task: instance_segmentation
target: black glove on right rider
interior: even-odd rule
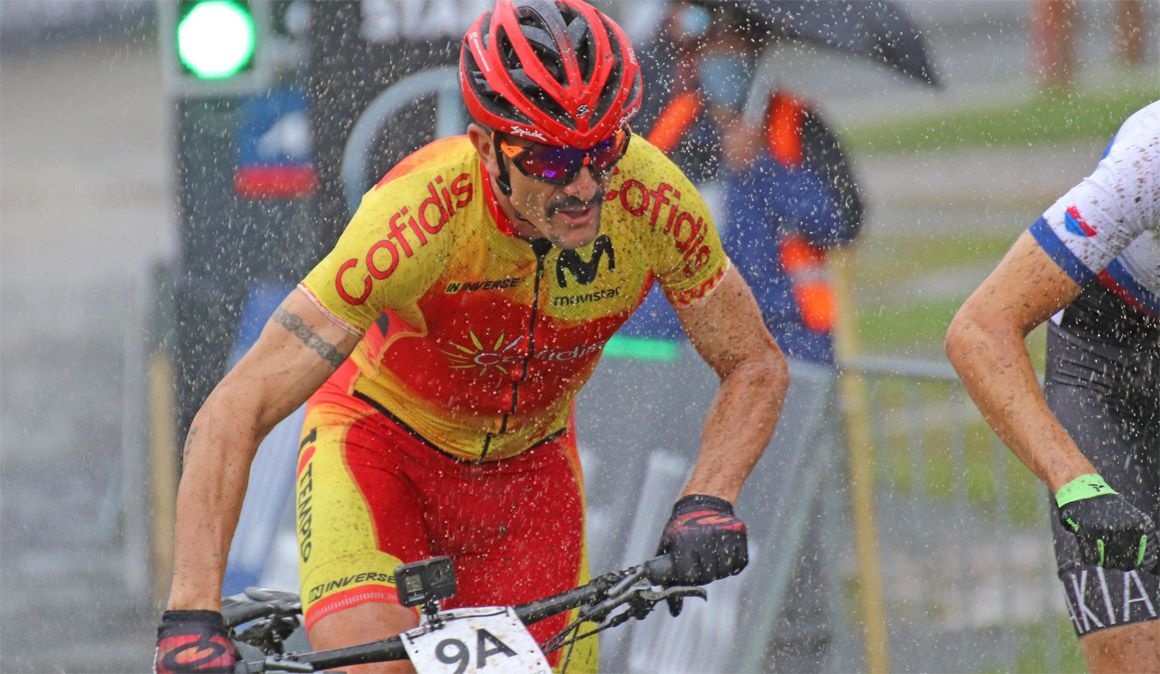
[[[232,674],[240,657],[238,650],[229,637],[221,613],[207,610],[192,610],[188,611],[164,611],[159,629],[154,664],[154,674]]]
[[[1061,522],[1065,528],[1075,534],[1084,563],[1108,568],[1127,570],[1137,568],[1157,573],[1160,542],[1154,522],[1148,514],[1138,509],[1113,489],[1097,474],[1087,474],[1073,480],[1059,490],[1056,496]]]
[[[671,517],[664,530],[657,554],[669,554],[673,560],[673,584],[688,585],[703,585],[718,579],[739,573],[748,564],[747,543],[747,529],[744,523],[734,515],[732,505],[726,500],[708,495],[692,494],[679,499],[674,505]]]

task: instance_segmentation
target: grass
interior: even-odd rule
[[[986,103],[935,116],[913,118],[849,128],[841,134],[842,143],[853,156],[866,153],[931,152],[962,148],[993,147],[997,148],[1091,139],[1110,139],[1122,121],[1131,113],[1160,98],[1160,84],[1146,82],[1139,86],[1126,86],[1114,89],[1087,89],[1064,95],[1036,94],[1011,102]]]
[[[1067,619],[1054,620],[1020,625],[1009,628],[1017,631],[1016,641],[1021,645],[1017,654],[1014,668],[1007,669],[992,667],[984,668],[980,674],[1038,674],[1048,672],[1061,674],[1082,673],[1087,671],[1070,623]],[[1054,648],[1060,648],[1056,659],[1049,659],[1047,654]]]
[[[933,503],[951,503],[960,493],[980,516],[999,518],[1016,527],[1041,527],[1042,487],[1026,468],[1000,444],[978,415],[949,409],[955,403],[970,408],[964,397],[948,404],[948,385],[886,382],[878,387],[873,408],[882,416],[880,437],[876,438],[879,484]],[[875,231],[861,243],[855,280],[859,343],[861,353],[944,360],[942,342],[950,320],[982,276],[997,263],[1013,241],[1015,233],[963,228],[898,233]],[[906,149],[920,151],[944,148],[952,135],[955,146],[992,146],[999,152],[1006,145],[1108,136],[1126,115],[1160,95],[1160,86],[1143,89],[1080,93],[1066,99],[1038,96],[1008,104],[956,111],[944,116],[851,131],[852,154]],[[1034,331],[1027,343],[1035,367],[1043,370],[1045,330]],[[965,283],[937,284],[953,274],[965,275]],[[997,472],[1006,474],[1005,483],[996,481]],[[957,459],[949,450],[952,444],[959,448]],[[999,484],[1006,484],[1006,494],[999,494]],[[1005,503],[1004,513],[998,512],[998,503]]]
[[[860,286],[877,286],[887,282],[906,284],[925,274],[941,272],[954,267],[979,264],[994,264],[1011,245],[1014,236],[1007,234],[973,233],[967,228],[945,232],[934,231],[897,233],[877,232],[861,242],[857,275]]]
[[[859,316],[859,335],[863,353],[887,354],[909,357],[941,358],[941,344],[950,320],[965,298],[959,297],[924,301],[917,301],[894,305],[864,306]]]
[[[947,235],[936,232],[881,236],[866,239],[860,250],[855,280],[860,347],[863,353],[904,355],[908,356],[942,358],[942,339],[949,321],[970,290],[964,286],[962,292],[926,291],[927,281],[964,268],[984,269],[993,265],[1011,244],[1011,236],[961,232]]]
[[[960,296],[871,307],[864,304],[858,317],[861,352],[865,354],[899,356],[903,357],[943,359],[943,339],[951,319],[966,298],[966,292]],[[1042,327],[1035,330],[1029,335],[1027,343],[1033,366],[1042,373],[1045,361],[1045,331]]]
[[[1065,617],[1051,623],[1040,623],[1020,627],[1020,639],[1024,645],[1019,654],[1017,672],[1035,673],[1040,672],[1081,673],[1087,671],[1086,664],[1078,647],[1071,624]],[[1045,654],[1049,647],[1049,642],[1061,648],[1060,663],[1048,663]]]

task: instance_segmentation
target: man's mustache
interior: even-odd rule
[[[595,206],[599,207],[603,202],[605,197],[605,190],[599,189],[590,200],[582,200],[575,197],[568,197],[550,202],[545,210],[548,217],[555,215],[559,210],[579,210],[590,207]]]

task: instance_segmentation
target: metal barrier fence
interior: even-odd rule
[[[709,586],[710,603],[692,605],[676,620],[656,615],[639,626],[609,635],[601,645],[606,672],[868,671],[863,621],[885,619],[887,672],[1039,672],[1082,671],[1059,586],[1047,528],[1046,491],[986,427],[947,364],[888,358],[850,362],[841,376],[862,378],[871,421],[868,443],[873,449],[878,544],[883,602],[877,613],[858,600],[859,570],[853,544],[855,534],[835,372],[803,363],[791,363],[792,384],[778,431],[742,494],[738,509],[750,526],[752,563],[744,575]],[[591,555],[595,572],[652,554],[669,505],[689,473],[704,412],[717,381],[686,344],[678,360],[661,364],[606,359],[578,403],[578,433],[586,467]],[[808,506],[819,492],[825,505],[820,513]],[[801,651],[826,648],[825,634],[832,640],[827,655]],[[802,559],[816,574],[798,571]],[[811,540],[810,527],[824,534]]]
[[[643,623],[610,633],[601,643],[603,672],[766,672],[771,657],[785,646],[811,642],[829,610],[832,589],[819,574],[799,573],[800,556],[813,552],[815,518],[820,517],[820,494],[825,494],[837,459],[832,425],[828,423],[834,392],[835,375],[831,369],[795,362],[783,420],[763,458],[749,479],[736,507],[750,530],[750,564],[745,573],[710,585],[708,602],[689,601],[678,619],[655,614]],[[577,401],[577,433],[585,470],[585,485],[588,501],[590,559],[594,574],[653,556],[672,504],[680,494],[698,452],[703,417],[717,386],[717,377],[686,342],[676,347],[678,358],[662,362],[606,358]],[[815,671],[821,665],[806,651],[791,658],[795,671]],[[807,571],[825,564],[822,558],[804,563]],[[784,621],[786,610],[802,619]]]
[[[847,364],[842,374],[864,379],[874,449],[878,531],[891,671],[1016,672],[1084,671],[1055,569],[1048,527],[1047,491],[985,424],[949,364],[893,358],[861,358]],[[852,577],[851,556],[837,556],[839,578]],[[858,669],[856,661],[845,661],[837,669]]]

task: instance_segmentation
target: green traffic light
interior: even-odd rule
[[[206,0],[193,6],[180,20],[177,27],[177,51],[182,64],[197,77],[204,79],[223,79],[233,76],[250,64],[256,48],[257,32],[253,17],[247,8],[231,0]]]

